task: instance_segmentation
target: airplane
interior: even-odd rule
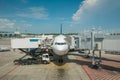
[[[69,45],[68,45],[66,40],[64,39],[67,38],[63,35],[58,35],[60,36],[55,37],[52,47],[54,53],[59,56],[65,55],[69,50]]]
[[[67,54],[69,50],[69,46],[70,46],[67,40],[66,39],[67,37],[62,34],[62,23],[61,26],[61,31],[60,35],[56,36],[53,41],[52,46],[53,56],[54,54],[56,58],[57,57],[59,63],[62,63],[64,58],[65,55],[66,57],[66,53]]]
[[[66,40],[64,39],[67,38],[63,35],[59,35],[56,37],[55,38],[53,42],[52,48],[53,52],[53,54],[57,59],[59,63],[62,63],[64,59],[64,55],[65,57],[66,55],[67,54],[69,50],[69,46]]]

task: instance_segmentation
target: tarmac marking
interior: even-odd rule
[[[81,65],[82,68],[85,72],[89,78],[91,80],[92,80],[91,76],[89,75],[86,69],[82,66]]]
[[[86,73],[90,79],[91,80],[120,80],[120,76],[118,72],[118,75],[117,72],[113,72],[108,70],[103,69],[97,70],[91,69],[89,68],[85,65],[82,66],[83,69]],[[83,59],[81,58],[77,58],[79,57],[75,58],[78,60]],[[109,63],[110,65],[110,62]],[[107,64],[108,64],[108,63],[107,62]],[[115,64],[115,66],[116,66],[116,65]]]
[[[60,69],[65,69],[67,67],[67,63],[60,66],[53,64],[55,63],[49,63],[54,67]]]
[[[0,77],[0,80],[1,80],[7,76],[14,71],[20,66],[18,65],[14,67],[9,71]]]

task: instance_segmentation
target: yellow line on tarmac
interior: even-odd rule
[[[65,69],[67,67],[67,63],[62,65],[57,65],[52,62],[49,64],[53,67],[60,69]]]

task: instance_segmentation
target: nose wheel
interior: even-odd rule
[[[53,63],[60,66],[65,64],[66,62],[66,56],[55,56],[55,61],[54,59]]]
[[[63,63],[63,59],[61,55],[60,58],[59,56],[57,61],[59,62],[57,63]]]
[[[63,59],[61,58],[59,59],[58,60],[59,63],[63,63]]]

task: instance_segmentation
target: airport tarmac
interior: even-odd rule
[[[97,69],[93,69],[90,67],[91,63],[91,59],[90,58],[86,58],[81,55],[84,55],[77,52],[72,52],[68,54],[68,59],[66,60],[66,64],[65,64],[61,66],[56,65],[52,62],[49,64],[41,64],[23,65],[14,65],[13,61],[16,59],[17,59],[24,55],[24,53],[23,53],[18,50],[14,51],[8,51],[0,52],[0,80],[120,80],[120,55],[104,54],[102,54],[102,59],[101,68]],[[7,44],[3,44],[1,45],[8,46],[9,46],[8,42]]]
[[[12,52],[0,52],[0,55],[4,56],[3,57],[1,57],[2,60],[3,58],[4,57],[4,61],[1,61],[2,65],[0,67],[0,80],[84,80],[82,79],[87,80],[89,80],[89,78],[85,73],[83,69],[82,70],[81,66],[77,66],[77,64],[75,63],[67,63],[61,66],[58,66],[51,62],[50,64],[41,64],[25,65],[14,65],[13,61],[16,57],[17,59],[17,56],[14,57],[14,56],[10,54],[18,55],[18,57],[21,54],[22,56],[21,52],[20,54],[19,53],[17,54],[14,52],[10,53]],[[74,59],[75,57],[73,56],[69,56],[69,59]],[[6,60],[9,61],[4,63],[5,59]],[[6,56],[6,54],[8,55],[10,56]],[[8,58],[10,57],[11,59]]]

